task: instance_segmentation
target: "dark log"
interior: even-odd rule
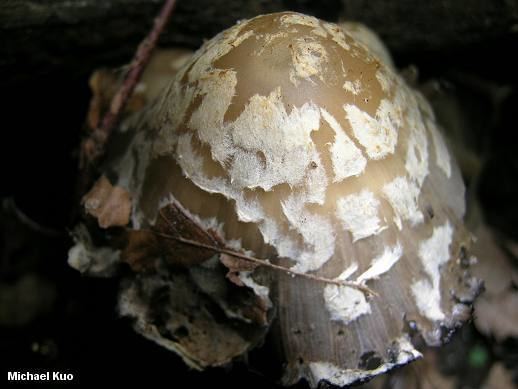
[[[485,42],[490,39],[518,32],[518,0],[499,0],[491,1],[479,0],[457,1],[443,1],[435,0],[417,3],[411,0],[386,1],[380,0],[342,0],[345,17],[365,23],[379,33],[391,50],[401,52],[445,49],[463,45],[471,45]]]
[[[164,1],[159,0],[17,0],[0,2],[0,74],[5,74],[0,82],[15,81],[20,78],[31,78],[54,71],[90,72],[97,67],[129,62],[138,44],[151,28],[153,20]],[[334,14],[340,7],[339,0],[326,0],[310,7],[308,1],[282,1],[226,0],[199,0],[195,1],[179,1],[171,22],[161,38],[161,46],[178,46],[197,48],[202,42],[235,23],[239,19],[251,17],[263,13],[275,12],[287,8],[295,8],[321,16],[329,16],[332,9]]]
[[[431,1],[417,5],[411,0],[392,2],[377,0],[364,1],[356,0],[327,0],[316,2],[304,0],[261,1],[247,0],[192,0],[179,2],[171,23],[161,40],[161,46],[181,46],[195,48],[203,41],[242,18],[247,18],[255,15],[289,9],[303,12],[333,21],[342,15],[346,19],[363,21],[380,33],[391,49],[400,52],[427,50],[484,42],[488,39],[511,34],[518,29],[518,0],[497,0],[493,1],[475,0],[459,2]],[[5,0],[0,3],[0,65],[1,83],[15,82],[21,79],[30,79],[55,71],[87,73],[99,66],[118,65],[129,62],[138,42],[147,34],[163,0]]]

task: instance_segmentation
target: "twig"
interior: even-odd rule
[[[146,37],[140,44],[130,64],[124,80],[117,92],[112,98],[109,111],[104,116],[100,126],[93,130],[89,137],[83,140],[80,148],[79,163],[79,178],[76,184],[76,200],[81,199],[90,188],[96,175],[95,163],[104,155],[106,145],[113,129],[120,119],[121,114],[135,87],[140,79],[145,68],[157,43],[159,37],[169,20],[177,0],[165,0],[164,5],[155,20],[152,29]],[[76,207],[71,216],[72,223],[78,216],[79,207]]]
[[[257,258],[231,250],[211,245],[206,244],[191,240],[162,233],[157,231],[150,230],[155,234],[166,239],[174,240],[181,243],[208,250],[229,255],[238,258],[263,266],[284,272],[295,276],[304,278],[319,282],[341,286],[345,286],[357,289],[363,292],[374,296],[378,296],[378,294],[366,286],[362,284],[350,281],[334,280],[305,273],[298,272],[285,267],[273,264],[266,260]]]
[[[176,4],[176,0],[166,0],[164,5],[155,20],[154,25],[147,37],[140,44],[135,55],[130,64],[124,80],[121,86],[112,99],[109,111],[105,114],[100,127],[96,128],[91,134],[83,143],[81,149],[81,167],[84,168],[99,159],[104,153],[105,146],[114,127],[120,118],[121,113],[130,97],[144,70],[157,43],[159,37],[169,19]]]

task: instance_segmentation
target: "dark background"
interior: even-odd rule
[[[60,370],[76,375],[73,385],[159,383],[169,387],[198,387],[223,384],[227,387],[275,387],[275,380],[261,373],[249,371],[242,362],[226,369],[214,369],[202,374],[189,371],[177,356],[136,335],[128,323],[116,316],[115,308],[118,284],[114,279],[83,278],[66,264],[67,252],[72,243],[68,235],[73,213],[78,149],[90,97],[88,78],[95,68],[128,64],[138,43],[148,31],[161,3],[153,0],[4,1],[0,2],[0,197],[0,365],[3,371],[28,368]],[[176,11],[161,41],[162,46],[178,46],[196,49],[203,41],[241,18],[282,10],[297,10],[335,22],[340,17],[367,22],[387,42],[399,69],[417,66],[421,85],[433,80],[440,87],[442,95],[452,99],[463,122],[462,131],[453,137],[477,159],[481,167],[465,175],[471,192],[479,201],[485,217],[496,234],[505,242],[518,240],[518,201],[518,1],[431,1],[418,5],[412,0],[388,1],[330,0],[315,2],[301,0],[267,1],[180,0]],[[480,387],[493,362],[500,361],[513,368],[517,378],[518,350],[516,339],[511,338],[502,343],[480,333],[469,323],[451,346],[439,351],[445,353],[440,368],[445,375],[455,376],[459,387]],[[487,357],[485,363],[475,375],[467,357],[474,344],[483,347]],[[261,370],[267,350],[250,356],[252,361]]]

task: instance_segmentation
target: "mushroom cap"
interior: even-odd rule
[[[358,42],[364,44],[372,54],[376,55],[384,65],[396,69],[389,51],[380,38],[374,31],[363,24],[359,22],[348,21],[338,22],[339,27],[354,38]]]
[[[337,25],[296,13],[288,12],[260,16],[242,21],[205,43],[180,71],[149,112],[124,157],[111,164],[120,184],[133,194],[132,223],[136,229],[155,225],[159,209],[176,200],[204,227],[216,231],[228,246],[273,261],[300,272],[309,272],[325,278],[360,282],[379,294],[373,298],[352,287],[329,285],[257,268],[247,281],[267,286],[277,313],[275,331],[286,365],[285,384],[305,378],[314,386],[324,380],[340,386],[362,380],[419,357],[409,338],[419,332],[429,345],[441,344],[448,332],[466,318],[478,286],[461,263],[471,240],[461,223],[464,212],[464,187],[456,164],[439,132],[431,107],[419,93],[409,88],[392,67]]]

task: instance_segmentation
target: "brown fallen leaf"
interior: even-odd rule
[[[239,300],[239,305],[241,314],[252,322],[261,326],[265,326],[269,324],[268,312],[271,307],[271,302],[264,297],[256,295],[251,292],[247,297],[244,297]]]
[[[329,284],[352,287],[362,291],[372,296],[378,296],[375,292],[360,282],[338,280],[334,280],[290,269],[281,265],[271,263],[267,260],[256,258],[228,248],[217,232],[211,229],[204,229],[177,200],[173,199],[171,203],[159,210],[160,219],[152,231],[158,236],[165,238],[163,245],[169,248],[170,260],[171,264],[190,266],[202,263],[216,255],[225,254],[245,261],[254,263],[258,266],[263,266],[295,276]]]
[[[103,175],[97,181],[89,192],[83,197],[82,202],[86,213],[96,218],[101,228],[106,228],[118,226],[125,226],[129,223],[131,211],[131,198],[129,192],[124,188],[112,185],[108,179]]]
[[[113,69],[98,69],[91,76],[89,82],[90,89],[92,93],[92,97],[87,115],[86,125],[91,130],[100,126],[103,115],[109,110],[112,99],[120,86],[122,78],[121,70]],[[142,91],[143,87],[137,85],[137,89],[131,97],[126,105],[122,114],[123,117],[131,113],[136,112],[143,108],[147,100],[146,96]]]
[[[119,82],[115,72],[109,70],[101,69],[95,71],[91,76],[89,80],[89,84],[92,95],[89,108],[87,115],[87,121],[86,123],[89,129],[95,129],[100,125],[102,117],[107,110],[108,110],[111,99],[115,93],[119,85]]]
[[[161,239],[161,245],[165,254],[167,262],[173,265],[190,266],[202,263],[217,254],[215,250],[187,245],[176,240],[173,238],[181,238],[193,241],[213,247],[222,247],[225,245],[213,230],[206,230],[175,200],[159,210],[159,217],[153,229],[154,233],[158,236],[166,237],[168,239]]]
[[[154,269],[156,262],[160,256],[160,249],[155,235],[151,231],[141,230],[128,230],[126,233],[126,244],[120,255],[121,261],[128,263],[134,272],[145,272]]]
[[[219,257],[220,262],[228,269],[226,276],[230,281],[239,286],[244,286],[243,281],[239,277],[239,273],[242,271],[252,271],[258,267],[258,264],[223,253]]]

